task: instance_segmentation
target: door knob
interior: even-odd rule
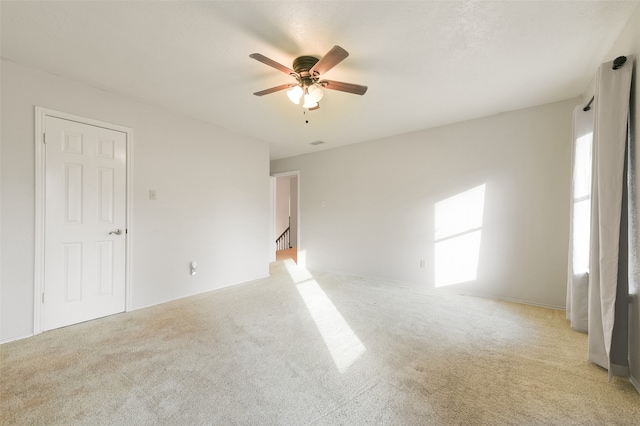
[[[117,229],[114,231],[109,232],[109,235],[113,234],[117,235],[121,235],[122,231],[119,229]]]

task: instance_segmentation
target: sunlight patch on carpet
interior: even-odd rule
[[[367,350],[326,294],[307,270],[297,265],[292,261],[285,261],[285,265],[315,324],[339,372],[343,373]]]

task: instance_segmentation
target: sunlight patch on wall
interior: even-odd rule
[[[435,249],[435,257],[434,261],[435,269],[435,286],[439,287],[476,280],[480,250],[485,194],[485,183],[441,201],[435,204],[435,231],[434,235]]]
[[[301,267],[305,267],[306,265],[306,250],[300,250],[300,248],[298,248],[297,261],[297,265]]]
[[[296,265],[293,261],[287,260],[285,265],[315,324],[339,372],[343,373],[367,350],[333,304],[329,298],[309,272],[304,268]]]

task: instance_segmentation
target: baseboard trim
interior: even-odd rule
[[[640,383],[637,379],[630,375],[629,380],[634,387],[639,394],[640,392]]]
[[[20,340],[31,337],[32,337],[35,335],[32,333],[24,335],[23,335],[6,339],[0,340],[0,345],[1,345],[15,341]]]
[[[204,290],[196,292],[183,295],[178,297],[160,301],[146,305],[132,307],[129,311],[134,311],[160,305],[187,298],[211,292],[227,289],[231,287],[238,286],[255,282],[269,277],[271,275],[264,275],[262,276],[258,276],[254,278],[250,278],[245,281],[236,282],[228,284],[223,285],[219,287]]]
[[[394,285],[404,285],[410,287],[414,287],[436,291],[442,291],[460,295],[475,297],[505,302],[513,303],[538,307],[561,311],[565,311],[567,307],[542,303],[525,300],[507,298],[485,293],[462,291],[446,288],[436,288],[422,283],[411,281],[406,281],[395,279],[378,277],[374,276],[362,275],[341,271],[333,270],[321,270],[324,272],[334,274],[381,282],[385,282]]]
[[[270,275],[265,275],[259,276],[252,278],[247,279],[249,280],[229,284],[216,288],[190,294],[185,295],[177,298],[162,301],[144,306],[134,307],[125,311],[121,312],[115,315],[121,314],[127,312],[134,311],[151,307],[198,295],[206,293],[231,288],[229,287],[239,286],[244,284],[248,284],[259,281],[266,278],[269,278]],[[23,335],[2,340],[0,340],[0,345],[23,339],[32,337],[37,334],[31,333],[29,334]]]

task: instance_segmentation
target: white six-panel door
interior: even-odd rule
[[[46,161],[44,240],[44,290],[42,314],[43,330],[48,330],[125,311],[126,207],[126,134],[122,132],[59,118],[47,116],[45,121]]]

